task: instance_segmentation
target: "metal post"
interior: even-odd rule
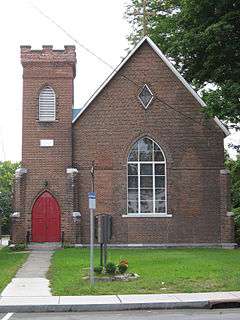
[[[100,246],[100,266],[104,267],[103,266],[103,243],[101,243]]]
[[[90,285],[93,286],[94,284],[94,211],[91,207],[90,212]],[[94,186],[95,170],[94,161],[92,161],[91,173],[92,179],[92,192],[94,192]]]
[[[107,244],[105,241],[104,246],[104,267],[106,270],[107,260]]]
[[[90,209],[90,283],[92,287],[94,284],[94,214],[93,209]]]

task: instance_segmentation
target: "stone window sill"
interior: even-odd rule
[[[45,124],[43,123],[57,123],[60,121],[56,120],[36,120],[36,122],[41,124],[41,123]]]
[[[156,214],[152,213],[154,214],[130,214],[122,215],[122,217],[127,218],[132,218],[130,217],[139,218],[167,218],[172,217],[172,214]]]

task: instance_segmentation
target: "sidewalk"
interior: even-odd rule
[[[42,296],[48,297],[52,295],[51,294],[49,284],[49,280],[46,279],[46,273],[48,270],[50,263],[50,261],[53,251],[32,251],[24,265],[19,269],[16,275],[3,291],[2,290],[0,301],[5,297],[11,297],[17,301],[17,297],[24,297],[24,299],[27,297]]]
[[[82,311],[117,311],[126,310],[149,309],[174,309],[211,308],[213,305],[223,303],[230,303],[236,306],[240,306],[240,291],[234,292],[220,292],[198,293],[161,294],[137,295],[117,295],[95,296],[27,296],[9,297],[5,296],[0,298],[0,312],[59,312]]]

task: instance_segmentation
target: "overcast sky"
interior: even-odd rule
[[[52,18],[64,28],[76,39],[110,64],[116,66],[125,55],[128,44],[126,38],[129,32],[129,25],[123,18],[125,7],[128,0],[94,0],[90,1],[82,0],[35,0],[29,1],[19,0],[0,1],[1,57],[0,55],[1,86],[0,95],[1,99],[0,112],[0,161],[4,160],[21,161],[21,119],[22,97],[22,68],[20,62],[20,45],[25,44],[31,45],[33,49],[40,49],[43,44],[52,44],[55,49],[61,49],[67,44],[75,44],[71,39],[37,11],[32,5],[39,7],[44,13]],[[75,106],[81,106],[110,73],[110,69],[77,45],[77,75],[75,81]],[[240,138],[233,135],[232,139],[239,143]]]

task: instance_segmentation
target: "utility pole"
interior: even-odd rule
[[[92,192],[95,192],[94,188],[95,190],[95,162],[93,159],[92,164],[91,170],[92,182]]]
[[[142,28],[142,36],[144,37],[148,35],[148,21],[150,16],[154,16],[158,13],[156,12],[150,12],[150,10],[148,8],[148,1],[150,0],[141,0],[141,3],[139,3],[139,7],[136,9],[134,9],[134,11],[132,14],[133,16],[140,17],[141,24]]]
[[[142,0],[143,8],[143,14],[142,12],[143,18],[142,16],[143,24],[143,37],[147,35],[147,30],[148,32],[147,27],[148,18],[147,15],[147,7],[146,9],[147,4],[147,0]]]

